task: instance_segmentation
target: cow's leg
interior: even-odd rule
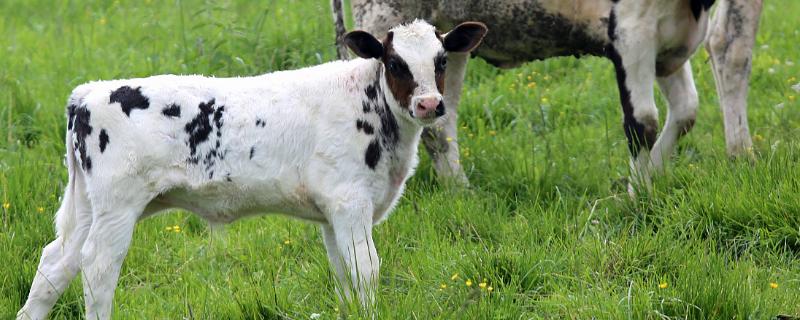
[[[658,128],[658,113],[655,103],[653,85],[655,81],[656,39],[654,26],[635,23],[636,19],[626,19],[627,24],[621,23],[616,25],[615,13],[612,13],[609,34],[612,42],[607,51],[608,56],[614,64],[624,117],[624,129],[632,157],[631,164],[632,175],[629,190],[632,194],[635,186],[643,186],[650,187],[652,166],[650,156],[650,151],[656,140]],[[616,5],[615,11],[622,6]]]
[[[712,67],[724,120],[724,127],[727,149],[727,153],[732,156],[746,155],[751,156],[752,141],[750,136],[747,115],[747,106],[748,84],[751,69],[752,53],[762,8],[762,0],[722,0],[717,8],[712,21],[711,33],[708,40],[707,47],[711,57]]]
[[[125,181],[116,188],[112,186],[94,189],[104,191],[103,196],[93,202],[93,220],[86,240],[81,250],[81,266],[87,319],[110,319],[114,294],[123,260],[127,254],[135,224],[144,209],[153,196],[143,190],[147,190],[143,183]],[[122,188],[126,190],[117,190]]]
[[[467,61],[469,53],[448,53],[448,61],[445,73],[444,103],[446,110],[445,114],[438,124],[432,127],[425,128],[422,136],[424,144],[433,161],[434,167],[439,177],[461,185],[468,185],[468,180],[463,170],[460,160],[457,129],[458,128],[457,111],[465,75]]]
[[[334,206],[329,215],[330,231],[325,231],[324,227],[322,232],[333,231],[333,239],[329,239],[330,235],[325,235],[332,266],[339,273],[338,268],[343,268],[339,283],[347,299],[352,297],[351,290],[354,288],[362,305],[368,310],[374,302],[375,286],[379,270],[379,260],[372,236],[372,223],[373,207],[370,201],[349,200],[340,202]],[[335,248],[331,245],[335,242]],[[331,253],[330,250],[337,250]]]
[[[78,181],[72,181],[68,184],[62,204],[57,214],[57,220],[70,222],[57,225],[58,233],[57,238],[44,248],[26,303],[17,314],[17,319],[44,319],[52,308],[54,304],[76,275],[80,267],[80,250],[87,236],[92,217],[92,213],[89,201],[86,197],[85,188],[79,178]]]
[[[657,79],[660,88],[668,100],[669,106],[667,117],[663,130],[651,151],[651,156],[653,167],[657,170],[663,169],[665,163],[672,153],[675,145],[678,139],[692,128],[695,121],[698,104],[698,94],[693,79],[690,62],[686,61],[682,67],[671,75]]]

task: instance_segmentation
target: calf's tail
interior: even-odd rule
[[[81,197],[80,193],[83,185],[79,180],[83,178],[82,173],[78,171],[76,167],[77,163],[75,156],[73,133],[72,127],[67,129],[66,136],[66,163],[68,174],[68,182],[66,186],[60,208],[58,210],[55,217],[55,224],[57,236],[66,240],[76,228],[77,222],[77,211],[76,201]],[[73,113],[70,109],[69,121],[72,122]],[[75,108],[73,106],[68,108]]]

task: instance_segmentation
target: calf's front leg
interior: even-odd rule
[[[338,205],[330,212],[328,220],[329,224],[322,227],[323,236],[331,266],[335,271],[339,288],[344,293],[345,299],[352,299],[352,291],[355,290],[360,303],[368,311],[375,302],[375,295],[380,263],[372,236],[372,225],[373,205],[368,201],[347,201]]]

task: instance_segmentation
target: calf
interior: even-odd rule
[[[608,56],[615,66],[624,117],[624,129],[632,156],[633,174],[636,180],[649,182],[651,171],[662,168],[680,137],[692,128],[698,104],[698,98],[688,60],[704,40],[708,27],[708,11],[714,0],[536,0],[522,1],[510,0],[430,1],[408,0],[352,0],[355,25],[377,34],[384,33],[388,26],[412,17],[423,17],[442,29],[464,20],[482,20],[493,30],[474,54],[501,68],[514,67],[528,61],[558,56],[583,55]],[[762,0],[723,0],[714,22],[715,27],[709,46],[713,59],[718,91],[724,108],[726,137],[729,153],[734,155],[746,152],[751,145],[745,107],[751,53]],[[423,138],[438,173],[467,183],[459,161],[456,112],[465,71],[467,54],[451,55],[446,77],[448,92],[444,94],[448,115],[439,128],[424,131]],[[669,102],[669,110],[663,131],[658,136],[658,118],[653,89],[653,82],[657,82]],[[338,35],[344,31],[340,0],[332,0]]]
[[[445,111],[442,102],[447,53],[467,53],[479,44],[487,30],[482,23],[464,22],[442,37],[428,23],[417,21],[391,29],[381,42],[365,31],[353,31],[343,38],[347,46],[363,59],[339,61],[303,69],[242,78],[218,78],[166,75],[140,79],[94,82],[77,87],[68,101],[67,162],[69,178],[62,204],[56,215],[57,238],[45,247],[26,303],[18,313],[17,318],[43,319],[77,272],[82,270],[87,319],[109,319],[118,276],[137,221],[170,208],[185,208],[213,223],[227,223],[246,216],[268,212],[280,213],[320,223],[330,263],[347,298],[351,296],[349,284],[353,285],[362,304],[373,302],[373,284],[378,274],[379,261],[371,233],[373,225],[385,219],[402,193],[406,179],[414,172],[422,127],[433,124]]]

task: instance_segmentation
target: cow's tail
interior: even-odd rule
[[[335,30],[336,38],[337,57],[342,60],[349,58],[348,50],[343,41],[346,31],[344,20],[343,3],[342,5],[343,0],[331,0],[331,4]]]
[[[76,229],[77,225],[79,211],[79,206],[88,206],[85,183],[82,171],[77,166],[79,165],[76,158],[74,141],[72,128],[68,128],[66,134],[66,157],[65,161],[68,174],[68,182],[64,192],[60,207],[55,216],[55,226],[57,236],[65,240],[71,236]],[[68,121],[72,124],[74,121],[74,114],[75,104],[70,103],[68,107]]]

